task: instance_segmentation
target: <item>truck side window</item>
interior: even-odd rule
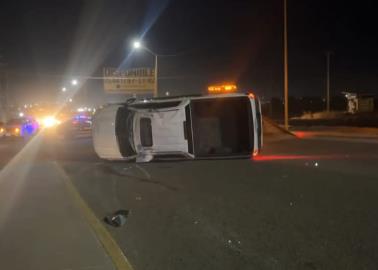
[[[153,145],[152,132],[151,119],[149,118],[141,118],[140,121],[140,134],[141,142],[142,146],[149,147],[150,147]]]

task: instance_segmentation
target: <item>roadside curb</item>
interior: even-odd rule
[[[343,142],[356,143],[363,143],[374,144],[378,144],[378,140],[377,138],[365,137],[360,137],[342,136],[313,136],[315,137],[307,138],[302,138],[302,140],[314,140],[333,141]]]
[[[295,137],[293,138],[297,138],[297,137],[294,133],[289,130],[287,130],[279,125],[277,123],[270,119],[266,117],[263,117],[263,121],[265,121],[269,124],[280,130],[282,132],[286,134]]]
[[[108,255],[113,263],[115,269],[120,270],[134,270],[134,269],[115,240],[110,233],[101,222],[93,212],[84,200],[72,182],[70,178],[62,168],[55,162],[51,162],[55,168],[63,178],[66,186],[76,205],[83,214],[90,227]]]

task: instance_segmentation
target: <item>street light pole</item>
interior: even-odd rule
[[[139,49],[141,48],[145,50],[154,56],[155,62],[154,69],[155,67],[154,76],[154,88],[153,93],[154,97],[158,97],[158,57],[159,55],[143,45],[140,41],[134,41],[133,44],[134,49]]]
[[[155,82],[154,93],[154,97],[158,97],[158,55],[156,54],[154,54],[155,58],[155,70],[154,74],[155,78],[154,77]]]
[[[288,54],[287,25],[287,0],[284,0],[284,126],[287,131],[289,127],[289,116],[288,97]]]
[[[332,52],[328,51],[326,53],[326,63],[327,67],[326,68],[327,72],[326,83],[326,92],[327,90],[326,97],[326,108],[327,112],[330,112],[330,61],[331,53]]]

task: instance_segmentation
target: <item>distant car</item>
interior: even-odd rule
[[[92,124],[92,117],[88,115],[84,114],[79,114],[68,120],[60,124],[57,129],[57,132],[59,136],[65,139],[71,139],[83,137],[87,137],[91,136]]]
[[[186,97],[159,98],[147,100],[140,100],[130,99],[124,104],[115,104],[106,106],[95,114],[92,133],[94,148],[100,158],[111,160],[135,160],[139,162],[147,162],[155,158],[181,157],[191,159],[208,158],[248,157],[258,154],[262,146],[261,112],[259,101],[254,95],[236,94],[228,94],[226,95],[217,95]]]
[[[34,135],[38,132],[39,128],[38,122],[34,119],[29,117],[26,117],[22,118],[15,118],[10,120],[4,125],[3,130],[3,137],[8,138],[28,138]]]

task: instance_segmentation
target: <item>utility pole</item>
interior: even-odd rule
[[[287,0],[284,0],[284,119],[284,126],[287,131],[289,127],[289,118],[288,89],[288,48],[287,27]]]
[[[327,51],[326,54],[326,89],[326,108],[327,112],[330,112],[330,58],[332,53],[331,51]]]

